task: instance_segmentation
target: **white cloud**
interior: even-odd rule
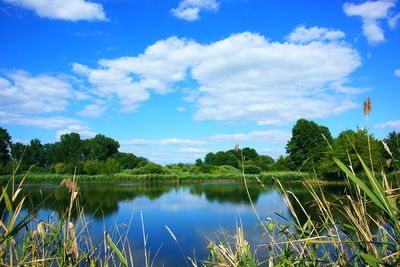
[[[384,33],[382,29],[379,24],[379,20],[389,18],[388,11],[395,6],[395,0],[380,0],[376,1],[369,1],[359,4],[346,3],[342,6],[344,11],[347,16],[358,16],[362,18],[363,24],[363,32],[369,43],[379,43],[385,41]],[[396,23],[397,18],[392,18],[391,23],[389,19],[389,23],[394,27]]]
[[[181,106],[177,107],[177,109],[178,112],[183,112],[187,110],[185,109],[187,108]]]
[[[233,142],[244,142],[248,141],[260,143],[281,144],[286,144],[287,140],[291,138],[291,133],[283,131],[271,130],[265,131],[255,131],[247,133],[231,134],[225,134],[217,135],[210,137],[210,140],[216,141]]]
[[[6,72],[4,76],[0,81],[0,111],[21,114],[40,114],[52,112],[64,111],[69,104],[69,100],[74,99],[74,93],[69,83],[65,79],[45,74],[34,76],[27,72],[19,70]]]
[[[84,109],[78,112],[79,115],[84,116],[96,118],[101,116],[104,112],[106,109],[106,101],[97,99],[91,104],[85,105]]]
[[[30,116],[17,114],[7,113],[0,110],[0,121],[4,124],[12,124],[37,127],[47,129],[59,129],[65,127],[69,125],[80,125],[81,123],[80,121],[62,116],[51,116],[47,117],[43,116]]]
[[[67,134],[72,132],[80,134],[81,138],[90,138],[95,136],[96,135],[89,127],[82,125],[76,124],[74,125],[69,125],[65,128],[57,131],[56,134],[57,139],[59,139],[61,135]]]
[[[390,128],[398,130],[400,130],[400,120],[396,121],[389,121],[379,124],[378,124],[373,127],[378,128]]]
[[[121,141],[121,144],[128,145],[196,145],[205,144],[205,141],[199,140],[185,139],[173,138],[161,139],[157,140],[145,139],[140,139],[134,138],[136,139],[125,140]]]
[[[103,5],[83,0],[3,0],[7,3],[22,7],[23,8],[31,10],[38,14],[40,17],[44,17],[52,19],[56,19],[72,21],[86,20],[91,21],[103,21],[107,20],[106,16],[103,10]]]
[[[345,35],[342,31],[336,30],[330,30],[325,28],[317,27],[306,28],[305,26],[299,26],[291,33],[289,35],[287,39],[292,42],[304,43],[308,43],[312,41],[332,41],[344,39]]]
[[[200,148],[183,148],[179,150],[180,152],[190,154],[194,154],[203,153],[201,154],[208,152],[208,150]]]
[[[179,4],[177,8],[172,9],[171,12],[175,17],[185,20],[190,21],[194,21],[199,19],[200,18],[200,14],[199,13],[204,10],[205,11],[217,11],[218,9],[219,3],[215,0],[182,0]]]
[[[394,74],[396,77],[400,77],[400,69],[396,69],[394,72]]]
[[[177,138],[155,139],[140,139],[136,138],[125,140],[120,140],[121,147],[121,151],[131,152],[137,155],[145,157],[153,161],[163,164],[178,162],[194,163],[197,158],[203,158],[208,152],[225,151],[234,148],[234,144],[239,143],[242,147],[249,146],[255,148],[261,154],[267,154],[276,157],[285,153],[284,146],[291,137],[291,133],[277,130],[267,130],[263,131],[253,131],[245,133],[229,134],[220,134],[211,136],[207,136],[197,139],[183,139]],[[270,147],[269,151],[265,150],[265,146]]]
[[[388,23],[391,29],[397,28],[396,27],[397,23],[400,19],[400,13],[397,13],[397,14],[392,17],[391,17],[388,19]]]
[[[314,27],[310,28],[300,27],[290,34],[287,42],[270,42],[262,35],[246,32],[233,35],[220,41],[204,45],[191,40],[174,37],[159,41],[147,48],[144,53],[134,57],[125,57],[99,61],[99,68],[94,69],[75,63],[72,69],[77,73],[86,76],[94,91],[100,98],[116,96],[120,101],[122,111],[135,111],[140,103],[150,98],[150,92],[164,94],[180,88],[190,93],[190,101],[198,108],[194,118],[201,120],[208,119],[224,121],[255,121],[259,124],[277,124],[288,123],[303,117],[310,119],[326,117],[341,113],[356,106],[352,98],[361,90],[346,85],[352,72],[361,65],[359,54],[343,40],[344,34],[340,31]],[[300,37],[299,32],[308,37]],[[193,85],[194,80],[198,86]]]
[[[55,76],[48,74],[41,74],[34,76],[25,71],[19,70],[4,72],[2,77],[0,77],[0,120],[2,124],[10,124],[35,127],[52,130],[57,130],[62,131],[75,129],[80,131],[84,136],[88,136],[90,129],[78,120],[59,115],[58,114],[66,111],[72,101],[77,100],[87,99],[88,96],[84,93],[73,89],[67,77],[59,76]]]

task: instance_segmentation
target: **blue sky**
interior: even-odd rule
[[[290,137],[293,124],[300,118],[310,119],[329,127],[334,136],[344,130],[367,126],[361,105],[367,96],[372,97],[373,109],[368,121],[368,126],[375,137],[384,138],[389,131],[400,130],[399,104],[400,88],[400,6],[395,0],[364,1],[336,1],[192,0],[105,0],[99,1],[71,0],[0,0],[0,126],[8,129],[14,141],[28,142],[31,138],[39,138],[43,143],[56,141],[63,133],[78,132],[85,139],[101,133],[120,141],[121,149],[163,164],[174,162],[192,162],[207,152],[231,149],[236,143],[256,148],[259,153],[276,157],[285,153],[285,144]]]

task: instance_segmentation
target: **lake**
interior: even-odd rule
[[[103,238],[104,229],[116,236],[116,229],[120,233],[127,233],[134,258],[135,266],[144,266],[144,253],[141,214],[143,215],[145,232],[148,236],[147,247],[154,262],[154,266],[187,266],[187,257],[195,258],[199,261],[206,260],[209,252],[207,248],[208,242],[222,236],[222,230],[233,235],[237,226],[243,225],[245,237],[254,248],[266,242],[256,216],[252,208],[243,183],[197,183],[184,185],[161,184],[157,185],[143,184],[80,184],[79,203],[85,214],[84,218],[88,223],[92,244],[101,246],[100,242]],[[35,220],[56,221],[67,208],[70,196],[65,188],[50,184],[32,185],[24,185],[24,191],[28,198],[25,211],[35,215]],[[249,191],[255,207],[262,219],[272,218],[279,221],[283,221],[276,213],[288,218],[292,219],[280,193],[272,184],[263,188],[260,184],[249,184]],[[292,189],[303,204],[311,199],[301,184],[291,184]],[[340,193],[343,187],[323,187],[327,192]],[[266,248],[260,247],[257,254],[260,258],[266,257]],[[171,230],[178,240],[179,246],[165,227]],[[75,219],[78,215],[72,214]]]

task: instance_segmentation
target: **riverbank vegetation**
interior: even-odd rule
[[[280,179],[284,173],[288,180],[298,180],[303,177],[299,172],[311,174],[315,178],[322,180],[344,180],[345,177],[338,166],[331,161],[332,157],[336,157],[347,165],[353,162],[353,170],[357,173],[362,173],[362,166],[354,160],[360,155],[369,166],[373,161],[372,171],[378,171],[382,168],[386,171],[392,171],[394,162],[399,160],[400,132],[391,132],[382,140],[378,140],[365,129],[349,130],[344,131],[333,139],[328,128],[311,121],[299,119],[292,129],[292,136],[286,146],[287,156],[281,156],[275,160],[270,156],[258,154],[256,150],[248,147],[207,153],[203,159],[198,159],[192,164],[184,163],[170,164],[163,166],[133,154],[119,151],[119,145],[118,141],[100,134],[90,139],[81,139],[80,135],[76,133],[65,134],[60,137],[60,141],[43,145],[38,139],[31,140],[29,144],[13,143],[11,138],[6,129],[0,128],[0,174],[3,179],[15,170],[18,162],[21,162],[18,169],[19,174],[28,171],[38,181],[47,178],[58,181],[65,175],[77,174],[82,181],[106,180],[113,181],[117,179],[121,181],[166,181],[170,179],[177,181],[185,180],[189,181],[200,180],[241,180],[241,155],[243,155],[244,171],[250,177],[256,176],[264,181],[273,176]],[[382,142],[393,152],[392,158],[387,152]]]

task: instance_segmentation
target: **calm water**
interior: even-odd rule
[[[127,231],[134,256],[135,266],[144,266],[143,242],[140,213],[144,216],[145,231],[148,236],[147,248],[151,250],[151,258],[159,250],[155,260],[155,266],[187,266],[186,262],[178,246],[166,229],[165,224],[172,230],[179,242],[185,256],[195,257],[199,260],[205,260],[208,254],[207,247],[210,239],[215,240],[222,229],[233,234],[237,225],[242,224],[245,231],[245,237],[254,247],[265,242],[256,217],[252,209],[243,184],[237,183],[199,183],[187,185],[178,185],[110,184],[92,184],[80,185],[79,201],[86,215],[93,243],[98,244],[103,237],[103,229],[113,232],[117,228],[123,233]],[[34,213],[37,219],[47,220],[51,217],[55,220],[65,211],[69,201],[69,195],[66,190],[55,185],[26,185],[25,192],[29,197],[26,212]],[[249,185],[251,197],[256,209],[264,220],[269,217],[279,220],[277,213],[291,219],[285,204],[279,192],[272,186],[263,188],[257,183]],[[293,185],[300,200],[305,203],[310,199],[300,185]],[[331,192],[338,193],[342,188],[325,188]],[[267,252],[260,249],[258,253],[259,257],[265,256]],[[125,227],[131,222],[130,227]]]

